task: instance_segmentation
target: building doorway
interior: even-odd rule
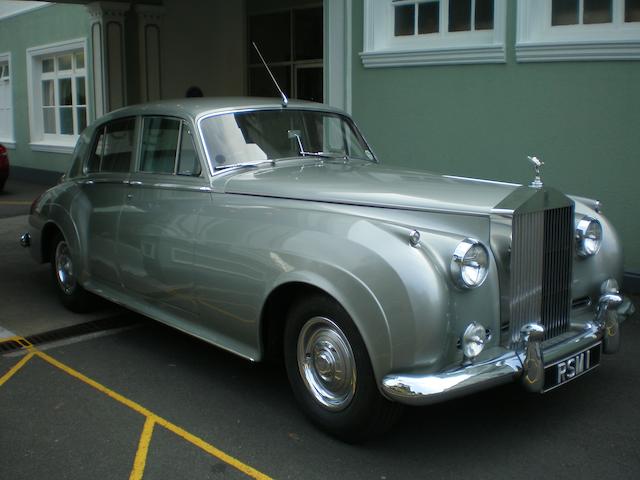
[[[282,89],[289,98],[308,100],[322,103],[324,99],[323,70],[323,29],[323,6],[315,5],[295,7],[263,13],[259,12],[253,13],[249,10],[247,21],[248,44],[248,91],[250,96],[260,96],[273,97],[279,95],[253,47],[252,42],[257,44]]]

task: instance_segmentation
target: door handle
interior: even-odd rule
[[[126,201],[129,202],[132,200],[133,196],[132,194],[127,194],[126,197]]]

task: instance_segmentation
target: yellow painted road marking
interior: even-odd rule
[[[34,356],[34,351],[28,354],[15,365],[4,375],[0,379],[0,388],[5,383],[16,373]]]
[[[213,456],[234,467],[238,470],[255,479],[260,480],[270,480],[272,478],[247,465],[220,450],[198,437],[162,418],[158,417],[156,422],[177,435]]]
[[[142,432],[132,471],[130,475],[130,480],[141,480],[145,469],[148,450],[152,435],[155,422],[154,417],[147,417]]]
[[[30,201],[0,201],[0,205],[14,206],[29,205],[30,205],[34,202]]]
[[[213,456],[234,467],[249,476],[258,480],[271,480],[271,477],[268,476],[218,449],[212,445],[163,418],[158,416],[139,404],[106,387],[40,351],[34,351],[30,356],[36,355],[45,361],[75,378],[94,388],[146,417],[145,428],[152,428],[155,422]],[[133,477],[136,466],[134,461],[134,469],[131,474],[131,478],[142,478],[144,471],[144,465],[139,477]],[[143,428],[143,435],[140,442],[142,443],[145,430]],[[148,421],[152,422],[150,427],[147,426]],[[149,442],[152,432],[149,432]],[[136,462],[138,459],[138,455],[136,455]],[[140,453],[140,445],[138,451]]]

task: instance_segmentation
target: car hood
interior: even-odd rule
[[[385,168],[377,164],[319,162],[314,164],[278,166],[229,173],[224,182],[224,193],[251,195],[334,203],[417,210],[487,214],[519,185],[482,180],[438,175],[421,171]]]

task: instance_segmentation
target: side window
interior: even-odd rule
[[[201,173],[201,165],[195,147],[192,131],[187,125],[183,123],[181,138],[177,175],[194,176],[199,176]]]
[[[144,121],[142,140],[142,146],[140,167],[140,171],[151,173],[161,173],[172,174],[175,172],[175,168],[181,121],[176,119],[156,117],[146,117]]]
[[[87,168],[87,172],[129,172],[133,156],[134,142],[135,118],[128,118],[111,122],[98,130]]]
[[[87,173],[91,173],[100,171],[100,166],[102,158],[103,152],[104,139],[105,127],[101,126],[96,132],[94,143],[91,152],[87,165],[86,169]]]

